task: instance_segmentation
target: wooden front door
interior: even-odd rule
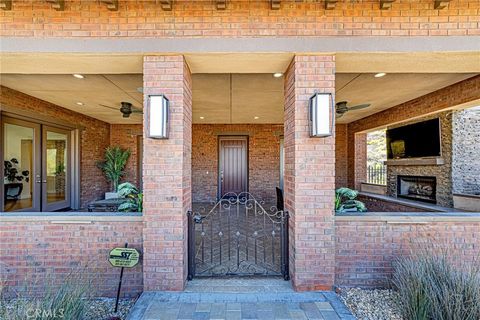
[[[228,193],[232,192],[237,194],[239,193],[248,191],[248,137],[242,136],[238,136],[234,137],[219,137],[219,198]]]

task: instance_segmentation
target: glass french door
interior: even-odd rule
[[[42,211],[53,211],[68,207],[70,206],[69,177],[69,170],[70,163],[69,154],[70,146],[69,131],[50,127],[43,126],[42,131],[42,136],[43,140],[42,147]]]
[[[3,182],[3,206],[2,211],[8,212],[15,211],[52,211],[70,207],[70,131],[12,118],[4,118],[2,122],[3,144],[2,154],[4,159]]]

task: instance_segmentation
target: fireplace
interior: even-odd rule
[[[432,203],[436,203],[436,177],[414,176],[409,176],[397,175],[397,197],[420,201]]]

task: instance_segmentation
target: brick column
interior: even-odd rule
[[[290,270],[295,290],[308,290],[331,289],[334,282],[334,264],[335,254],[333,209],[334,201],[335,175],[335,137],[319,138],[310,138],[308,126],[308,99],[316,92],[328,92],[335,93],[335,57],[331,55],[306,55],[295,57],[285,75],[285,205],[291,216],[290,225]]]
[[[356,133],[352,131],[349,126],[348,135],[348,187],[360,190],[361,186],[361,182],[365,182],[367,178],[367,133]]]
[[[145,291],[160,290],[183,290],[187,275],[187,219],[186,212],[191,209],[191,119],[192,111],[191,88],[191,74],[183,56],[148,56],[144,58],[144,100],[147,104],[147,96],[154,94],[165,94],[170,101],[170,137],[164,140],[148,139],[146,130],[144,136],[143,177],[144,207],[144,258],[143,263]],[[144,116],[144,128],[146,128],[146,120]]]

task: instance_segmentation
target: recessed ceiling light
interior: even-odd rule
[[[83,79],[86,77],[84,75],[80,74],[73,74],[74,77],[78,79]]]
[[[387,74],[383,72],[381,72],[376,74],[373,76],[377,78],[383,77]]]
[[[255,116],[254,119],[257,120],[260,118],[257,116]]]
[[[206,118],[202,116],[198,117],[202,120]]]
[[[283,76],[283,73],[277,72],[278,73],[274,73],[273,75],[275,78],[279,78]]]
[[[76,104],[80,106],[84,106],[84,103],[82,102],[76,102]]]

